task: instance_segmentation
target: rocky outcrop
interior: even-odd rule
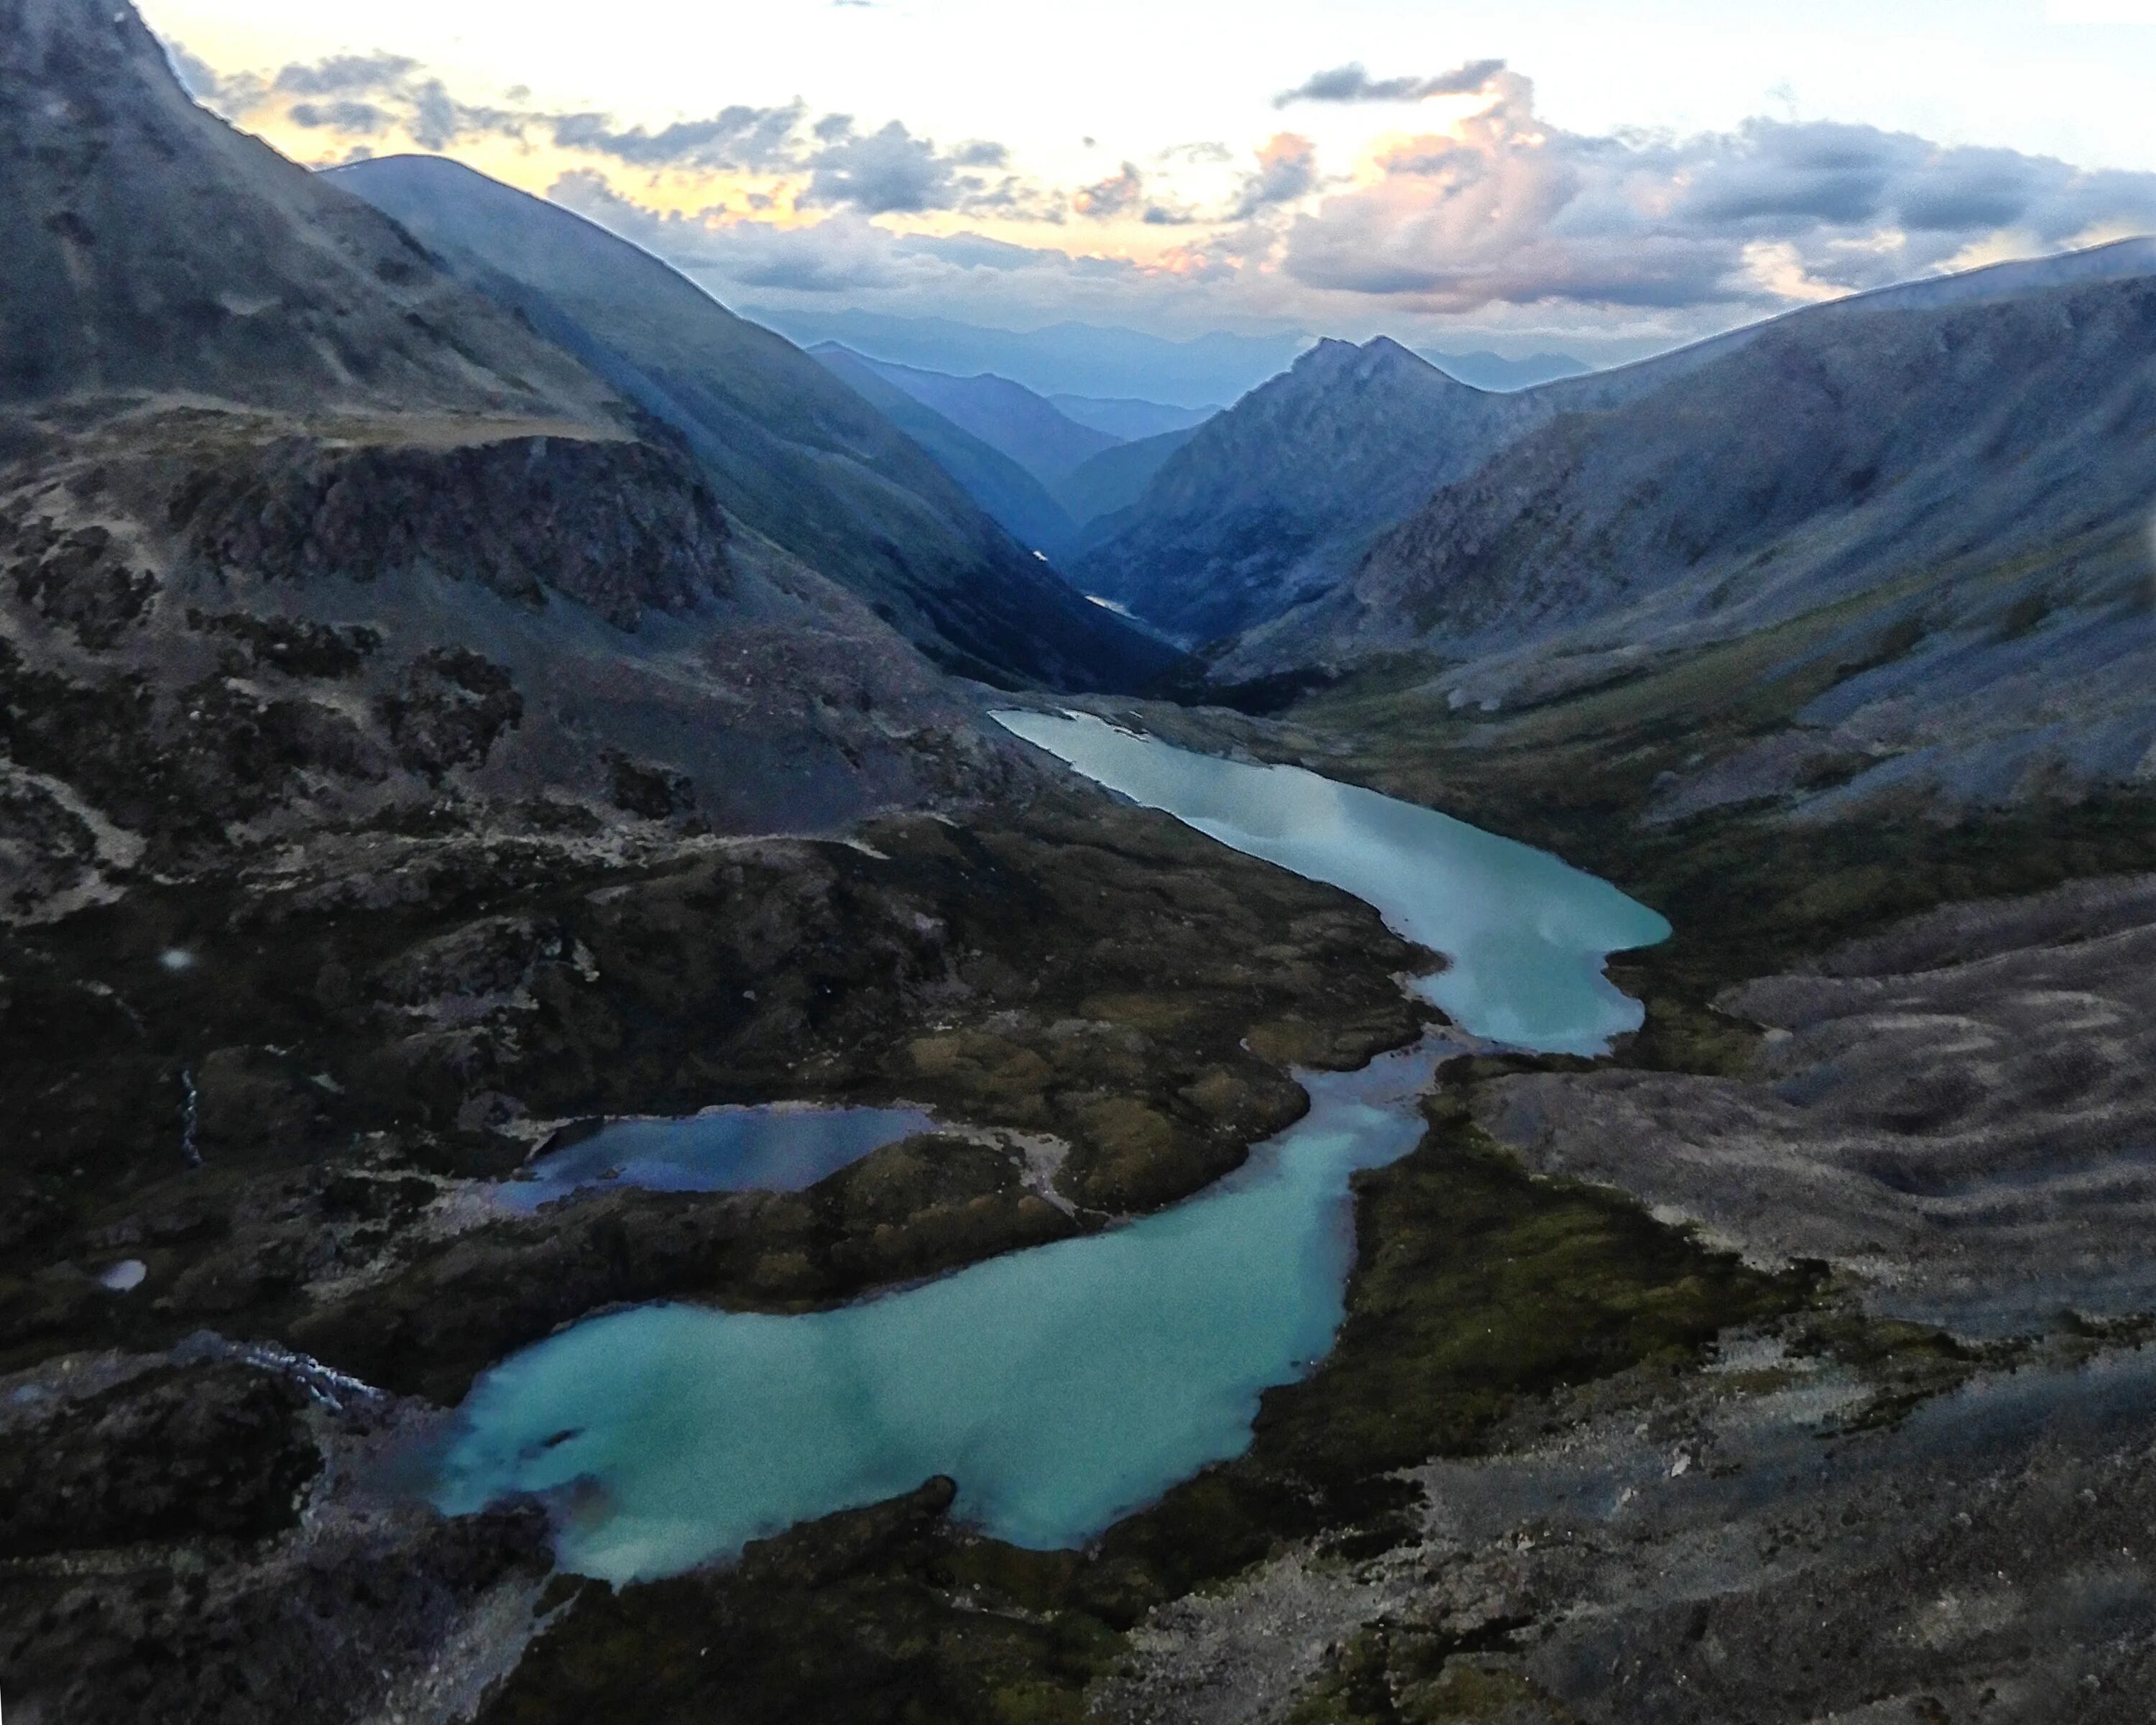
[[[297,438],[276,443],[240,466],[196,473],[177,487],[168,505],[169,523],[190,552],[220,572],[295,582],[334,575],[365,582],[398,572],[426,572],[474,582],[525,603],[540,603],[549,589],[589,607],[618,627],[634,629],[644,607],[679,613],[732,591],[725,518],[711,492],[685,460],[644,443],[539,436],[432,448],[421,444],[353,447]]]
[[[1491,1087],[1484,1107],[1489,1128],[1537,1171],[1614,1183],[1763,1261],[1826,1260],[1854,1278],[1874,1309],[1974,1332],[2038,1329],[2061,1308],[2101,1317],[2148,1311],[2156,1294],[2143,1247],[2156,1209],[2156,1098],[2148,1081],[2156,996],[2156,882],[2146,879],[2065,888],[2035,899],[1959,906],[1825,957],[1819,973],[1754,980],[1722,997],[1727,1014],[1766,1026],[1766,1041],[1743,1076],[1724,1078],[1636,1070],[1513,1077]]]
[[[306,1399],[285,1379],[252,1368],[219,1363],[193,1370],[159,1368],[59,1409],[51,1418],[0,1435],[0,1558],[18,1558],[200,1535],[256,1539],[289,1527],[298,1516],[298,1495],[320,1469],[320,1456],[300,1417]]]
[[[421,1506],[383,1497],[349,1503],[326,1488],[370,1471],[404,1414],[388,1399],[346,1386],[334,1394],[303,1361],[244,1361],[223,1344],[201,1341],[165,1354],[87,1356],[14,1378],[0,1425],[0,1522],[8,1561],[0,1563],[0,1662],[10,1715],[54,1722],[127,1720],[163,1725],[336,1725],[362,1717],[457,1717],[477,1697],[454,1699],[460,1681],[484,1681],[490,1661],[507,1662],[522,1645],[547,1568],[545,1516],[529,1506],[449,1522]]]

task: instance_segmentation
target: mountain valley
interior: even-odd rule
[[[1853,295],[1605,372],[1544,355],[1472,386],[1399,343],[1043,333],[1024,383],[999,332],[834,314],[800,347],[599,225],[442,157],[384,156],[311,172],[194,104],[130,6],[0,1],[0,1019],[9,1127],[0,1200],[0,1692],[26,1722],[1112,1722],[2139,1721],[2156,1666],[2151,1506],[2149,961],[2156,892],[2156,241],[2133,240]],[[1427,1061],[1313,1236],[1338,1249],[1332,1342],[1234,1391],[1240,1445],[1060,1546],[985,1532],[961,1463],[676,1569],[576,1574],[562,1537],[621,1513],[598,1474],[445,1512],[441,1458],[538,1350],[632,1312],[720,1315],[752,1339],[1084,1245],[1188,1238],[1204,1204],[1277,1172],[1306,1135],[1382,1113],[1354,1085]],[[921,1109],[935,1121],[796,1189],[660,1189],[606,1179],[519,1210],[502,1193],[598,1126],[748,1104]],[[1301,852],[1319,810],[1353,806],[1430,894],[1486,922],[1486,951],[1437,938]],[[1603,1028],[1571,1040],[1476,1028],[1478,965],[1530,994],[1528,937],[1559,947]],[[1161,744],[1160,788],[1122,789],[1030,742],[1073,714]],[[1475,884],[1422,837],[1440,814],[1552,854]],[[1583,936],[1523,884],[1561,857],[1583,892],[1670,935]],[[1056,342],[1158,372],[1158,402],[1048,370]],[[1140,1317],[1086,1347],[1166,1346]],[[1218,381],[1260,361],[1289,367],[1240,396]]]

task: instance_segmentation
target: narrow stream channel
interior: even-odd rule
[[[1242,1451],[1263,1389],[1300,1377],[1326,1353],[1339,1323],[1353,1250],[1349,1176],[1406,1154],[1422,1133],[1417,1102],[1445,1047],[1435,1039],[1348,1074],[1298,1074],[1313,1104],[1301,1122],[1256,1148],[1242,1170],[1187,1203],[1121,1228],[989,1260],[932,1282],[829,1312],[783,1317],[660,1303],[593,1318],[509,1358],[475,1385],[436,1479],[436,1502],[461,1513],[519,1491],[559,1493],[558,1556],[567,1568],[618,1581],[678,1573],[801,1520],[896,1495],[940,1472],[960,1482],[956,1512],[1001,1539],[1041,1548],[1079,1544],[1205,1465]],[[1640,1015],[1601,973],[1607,952],[1666,938],[1668,924],[1609,886],[1546,855],[1424,810],[1290,768],[1255,767],[1187,753],[1089,718],[1000,714],[1007,726],[1103,783],[1172,814],[1229,845],[1365,897],[1399,931],[1449,957],[1449,968],[1417,985],[1468,1031],[1528,1048],[1593,1054]]]

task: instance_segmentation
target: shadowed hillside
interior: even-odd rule
[[[931,458],[865,401],[784,339],[734,316],[669,266],[578,216],[439,158],[402,157],[360,164],[326,177],[376,203],[441,254],[468,282],[511,308],[686,439],[724,506],[823,573],[845,583],[942,664],[989,681],[1035,680],[1071,688],[1132,687],[1160,674],[1172,655],[1085,600],[988,518]]]
[[[1040,482],[1015,461],[888,381],[869,362],[838,344],[826,343],[810,350],[813,357],[874,407],[928,454],[969,496],[1021,545],[1059,561],[1069,552],[1075,535],[1075,524]]]

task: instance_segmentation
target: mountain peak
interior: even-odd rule
[[[1296,360],[1289,375],[1306,382],[1327,384],[1337,380],[1364,381],[1379,377],[1394,378],[1414,377],[1424,381],[1466,388],[1389,336],[1380,335],[1360,345],[1339,338],[1322,337]]]
[[[1426,367],[1427,362],[1389,336],[1379,334],[1363,344],[1360,351],[1366,357],[1391,363],[1404,363]]]
[[[8,257],[9,300],[40,311],[0,321],[0,399],[123,398],[177,392],[276,408],[372,407],[549,415],[608,424],[610,398],[574,363],[450,282],[395,224],[195,105],[132,7],[105,0],[18,0],[0,10],[0,159],[7,162],[8,197],[0,199],[0,254]]]

